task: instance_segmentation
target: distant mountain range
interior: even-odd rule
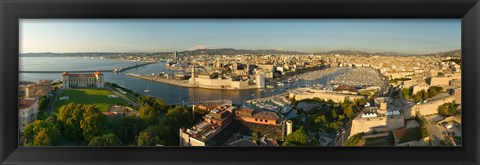
[[[227,55],[246,54],[256,55],[269,54],[308,54],[304,52],[294,51],[288,51],[269,49],[263,49],[255,50],[243,49],[223,48],[221,49],[200,49],[180,52],[180,54],[191,55],[209,54],[214,55],[222,54],[223,55]]]
[[[430,55],[442,57],[461,57],[462,52],[460,51],[462,50],[451,50],[453,51],[442,52],[431,54],[427,54]]]
[[[335,50],[331,51],[310,53],[297,51],[291,51],[268,49],[261,49],[255,50],[226,48],[219,49],[201,49],[186,51],[180,51],[176,54],[183,55],[202,55],[206,54],[211,55],[226,55],[249,54],[253,55],[276,54],[292,54],[296,55],[303,54],[333,54],[350,55],[354,54],[371,55],[401,56],[428,56],[451,57],[461,57],[461,50],[454,50],[450,51],[427,54],[412,54],[393,52],[382,52],[374,53],[361,51],[343,50]],[[55,53],[45,52],[43,53],[29,53],[21,54],[21,56],[36,57],[68,56],[74,57],[93,56],[107,56],[130,55],[169,55],[173,52],[164,52],[142,53],[132,53],[110,52],[90,52],[68,53]]]
[[[449,57],[461,57],[461,50],[455,50],[443,52],[434,53],[426,54],[410,54],[406,53],[390,52],[378,52],[374,53],[368,52],[359,51],[343,50],[333,50],[335,51],[322,52],[318,52],[314,54],[356,54],[371,55],[375,55],[394,56],[430,56]]]

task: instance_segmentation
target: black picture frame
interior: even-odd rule
[[[275,0],[197,0],[99,0],[0,0],[1,28],[0,63],[0,163],[5,164],[194,164],[289,164],[293,163],[322,164],[462,164],[479,164],[479,104],[480,84],[479,80],[480,62],[480,4],[478,0],[321,0],[289,0],[285,1]],[[432,148],[415,147],[409,148],[359,148],[345,147],[337,148],[329,147],[321,148],[305,147],[283,148],[236,148],[214,147],[192,148],[164,147],[17,147],[18,99],[17,101],[19,36],[19,19],[25,18],[238,18],[295,18],[299,19],[316,18],[462,18],[462,87],[467,90],[462,91],[463,127],[463,147],[455,148],[436,147]]]

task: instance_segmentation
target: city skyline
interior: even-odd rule
[[[79,52],[158,52],[227,48],[256,50],[261,49],[269,49],[306,52],[310,53],[337,50],[363,51],[372,53],[383,52],[394,52],[408,54],[426,54],[460,49],[460,26],[461,20],[457,19],[398,19],[392,20],[376,19],[340,20],[336,19],[280,20],[252,19],[244,20],[232,20],[222,19],[218,20],[206,19],[197,20],[187,19],[145,19],[141,20],[115,19],[108,20],[88,19],[34,19],[22,19],[20,23],[20,53],[52,52],[56,53]]]

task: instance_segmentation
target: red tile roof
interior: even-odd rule
[[[21,110],[32,107],[36,102],[36,100],[19,100],[19,110]]]
[[[66,75],[71,76],[78,76],[76,77],[81,76],[89,76],[104,75],[100,72],[96,71],[96,72],[89,74],[82,74],[84,73],[80,74],[69,74],[69,72],[65,72],[64,71],[63,76],[68,76]]]
[[[408,132],[409,128],[404,128],[396,130],[393,132],[397,140],[399,140],[403,138]]]

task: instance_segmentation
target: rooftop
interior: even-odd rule
[[[45,87],[37,87],[35,91],[35,96],[47,96],[49,94],[49,90],[44,88]]]
[[[242,107],[238,109],[237,108],[237,112],[242,113],[251,113],[255,110],[248,108]]]
[[[21,99],[23,100],[19,100],[19,110],[23,110],[31,107],[35,104],[37,100],[27,100]]]
[[[262,111],[262,112],[255,113],[253,116],[254,118],[267,119],[276,120],[281,118],[273,112],[266,112]]]
[[[69,72],[65,72],[64,71],[63,76],[71,76],[80,77],[84,76],[86,77],[90,76],[103,75],[101,72],[96,71],[96,72],[89,74],[84,73],[78,74],[70,74]]]
[[[392,132],[394,133],[396,139],[399,140],[403,138],[408,132],[409,128],[401,128],[403,129],[399,129]]]
[[[214,108],[218,106],[227,105],[231,105],[231,101],[227,100],[220,100],[218,101],[214,101],[202,102],[195,104],[198,106],[204,106],[210,108]]]

